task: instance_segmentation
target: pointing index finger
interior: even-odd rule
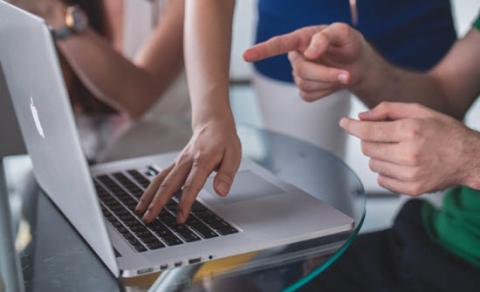
[[[285,54],[291,51],[297,51],[295,50],[304,51],[308,47],[312,35],[323,28],[323,26],[312,26],[294,31],[290,33],[274,37],[264,42],[258,44],[246,50],[243,56],[246,62],[256,62],[271,57]]]
[[[340,126],[345,129],[345,131],[354,136],[364,141],[373,142],[393,143],[398,142],[402,139],[401,133],[395,130],[399,127],[397,122],[374,122],[360,121],[347,118],[343,118],[340,122]]]

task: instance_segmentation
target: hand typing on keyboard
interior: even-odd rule
[[[118,172],[108,175],[100,175],[95,178],[95,187],[101,203],[101,209],[105,218],[128,242],[137,252],[144,252],[181,244],[233,234],[239,231],[198,201],[193,202],[189,216],[184,225],[177,224],[175,214],[178,208],[178,196],[173,197],[168,201],[158,217],[148,224],[144,224],[134,212],[139,199],[150,182],[144,175],[137,170],[133,169],[125,172]],[[158,173],[155,168],[149,167],[151,172]]]
[[[143,214],[143,222],[152,223],[170,199],[177,191],[181,189],[181,196],[176,216],[177,223],[185,223],[193,203],[211,173],[217,171],[214,181],[214,188],[218,195],[226,196],[230,189],[236,172],[240,164],[241,156],[241,145],[234,126],[232,122],[224,122],[216,121],[195,129],[191,140],[172,165],[160,172],[142,196],[136,210],[137,214]]]

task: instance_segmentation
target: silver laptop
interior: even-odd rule
[[[82,151],[72,111],[53,42],[49,31],[43,20],[16,8],[0,0],[0,62],[28,152],[32,159],[36,178],[46,193],[108,267],[115,276],[131,277],[177,266],[186,265],[287,244],[349,231],[354,224],[351,218],[295,187],[282,181],[251,161],[243,160],[228,198],[221,198],[214,194],[210,179],[194,204],[188,222],[184,225],[176,225],[174,216],[178,200],[177,196],[170,200],[165,209],[152,225],[146,226],[133,211],[139,198],[154,176],[176,158],[176,153],[133,159],[89,167]]]

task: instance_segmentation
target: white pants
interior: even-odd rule
[[[269,130],[284,134],[312,143],[329,151],[341,158],[345,158],[347,136],[338,124],[341,118],[349,114],[350,110],[350,93],[347,91],[341,91],[311,103],[304,101],[299,94],[299,92],[295,85],[271,79],[256,72],[254,75],[254,84],[264,127]]]

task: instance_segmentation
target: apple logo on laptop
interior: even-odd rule
[[[34,122],[37,130],[39,134],[42,138],[45,138],[44,131],[41,123],[39,117],[38,112],[35,106],[33,99],[33,97],[31,97],[30,103],[30,107]]]

